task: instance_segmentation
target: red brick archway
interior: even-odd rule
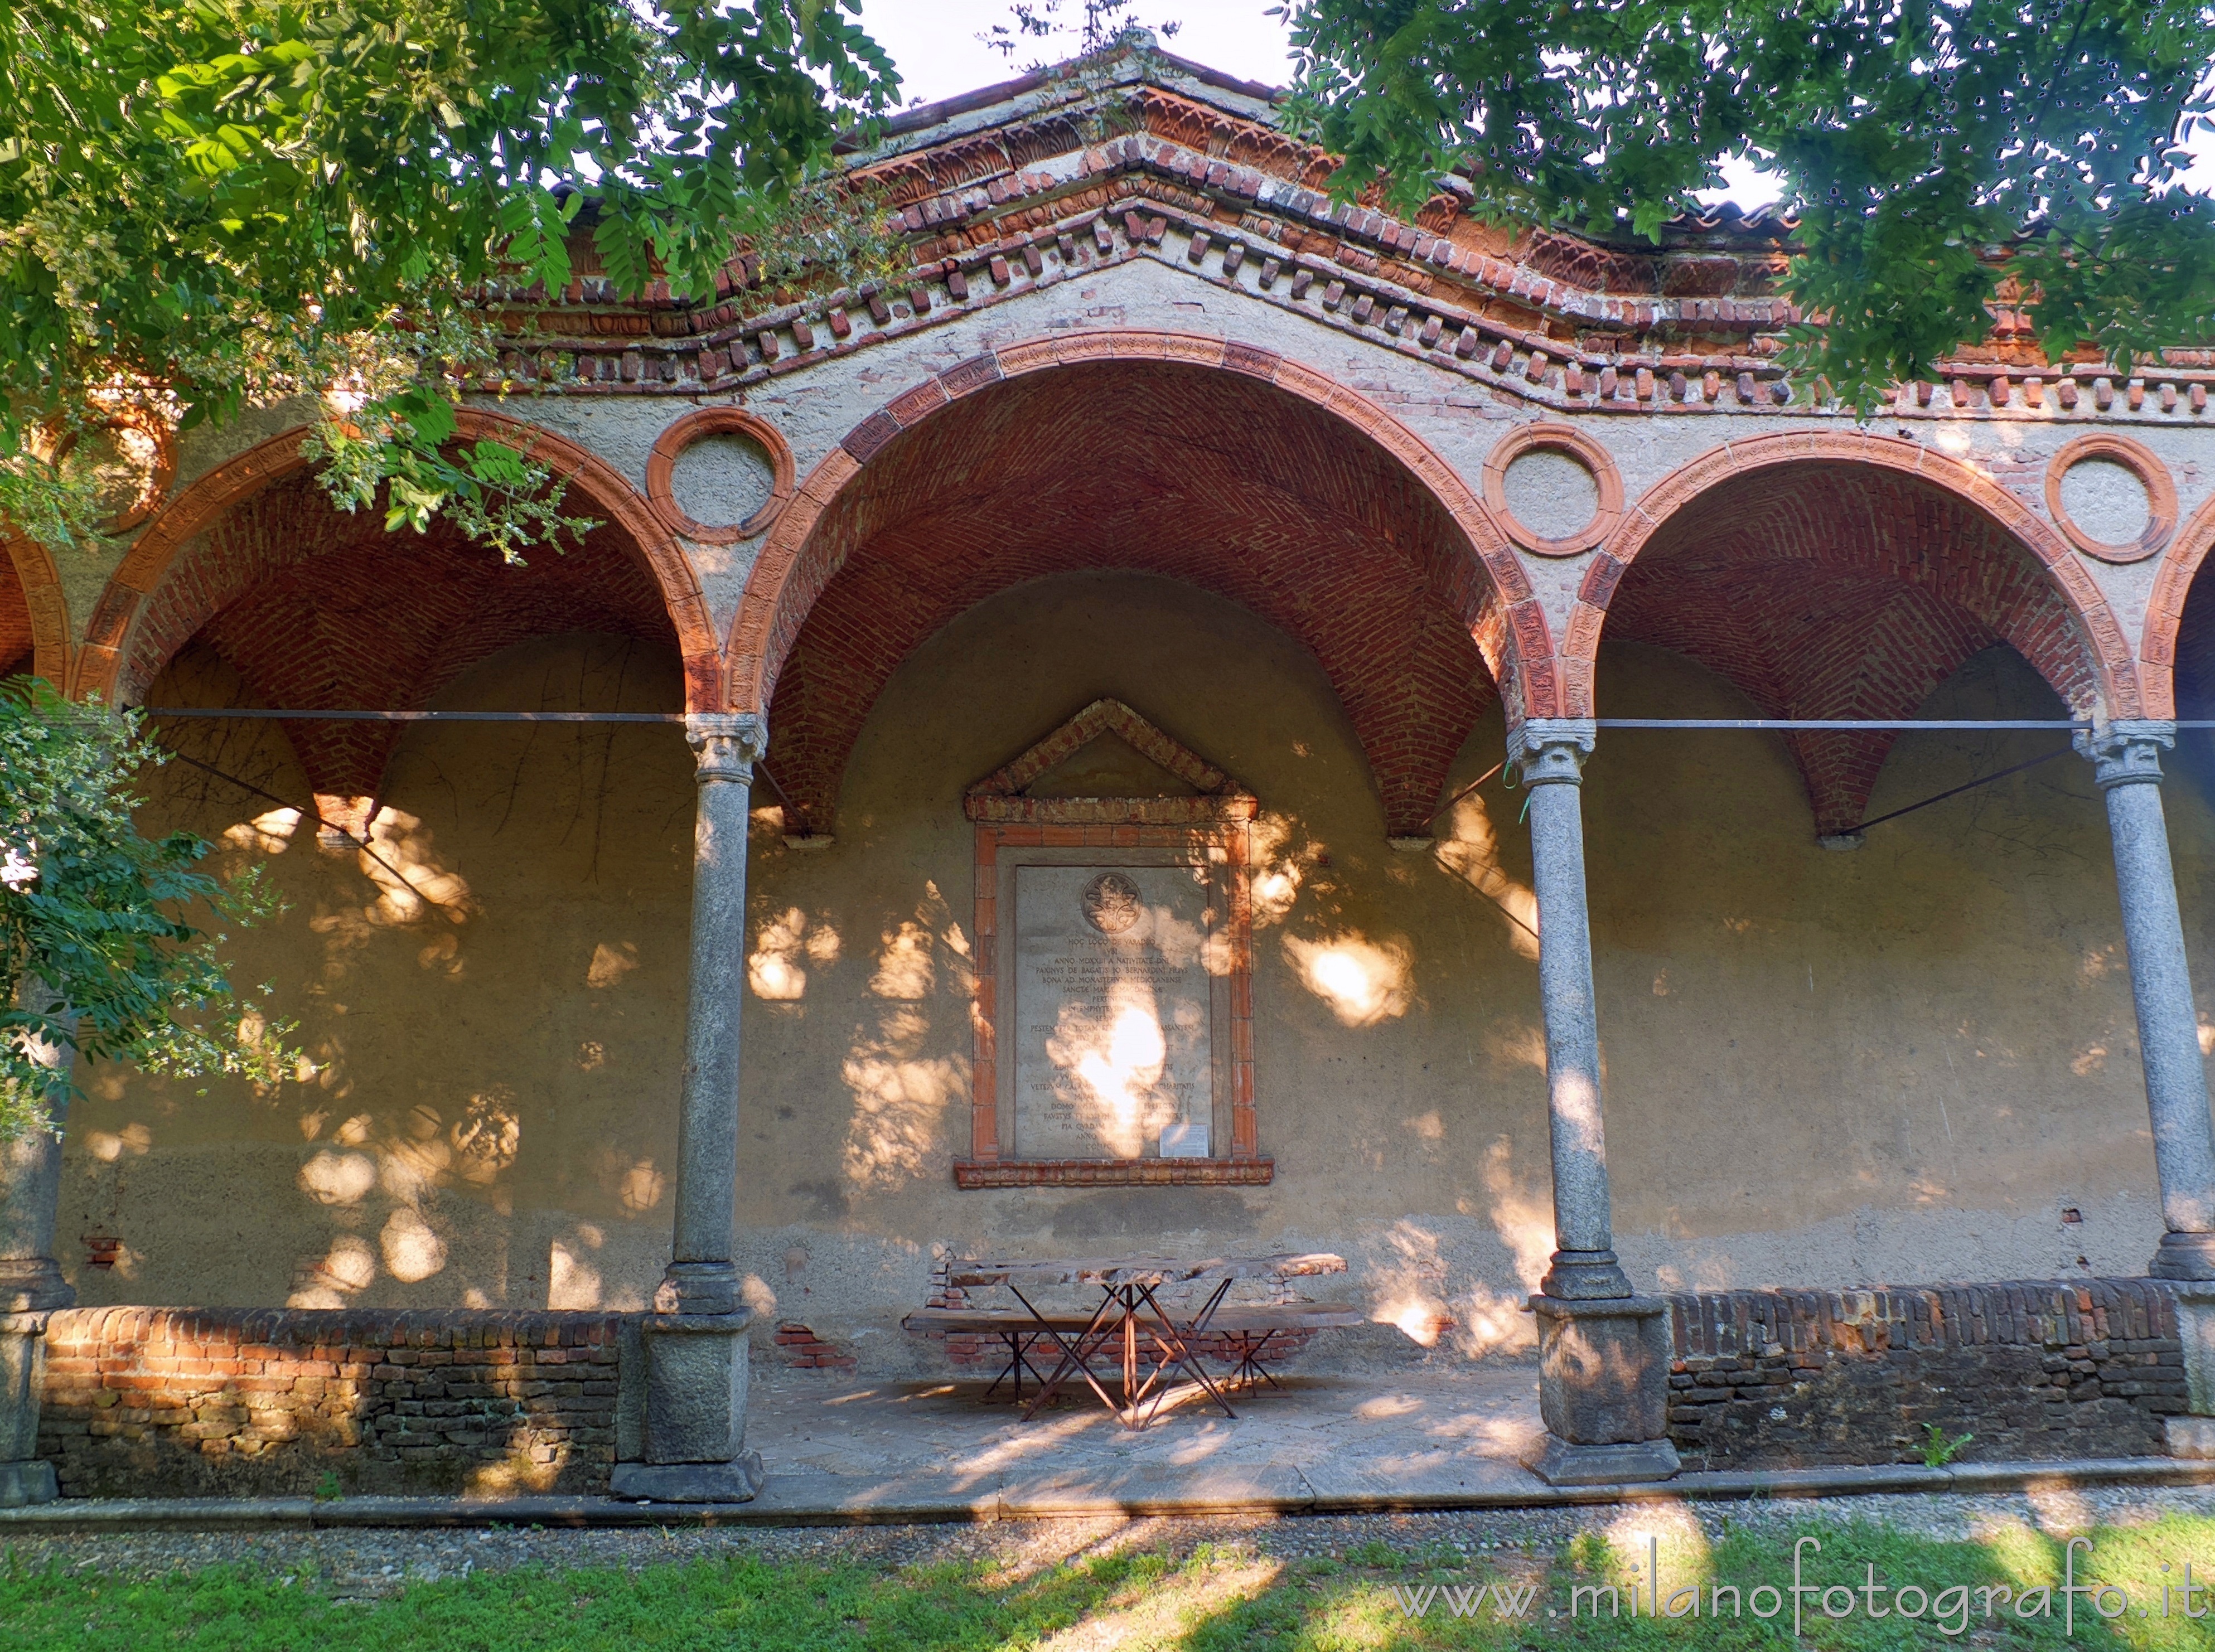
[[[2141,716],[2138,676],[2125,632],[2075,554],[2042,519],[1978,471],[1909,441],[1810,431],[1733,443],[1697,459],[1650,489],[1588,568],[1564,639],[1562,676],[1574,714],[1592,714],[1595,652],[1602,635],[1658,644],[1687,654],[1737,686],[1769,715],[1786,718],[1906,718],[1971,655],[2002,642],[2013,646],[2075,712]],[[1881,733],[1791,735],[1821,832],[1840,831],[1859,821],[1893,737]]]
[[[2198,572],[2215,547],[2215,496],[2200,505],[2168,546],[2149,598],[2140,647],[2140,669],[2145,718],[2163,719],[2179,716],[2176,676],[2181,666],[2180,649],[2184,639],[2187,603]]]
[[[0,543],[7,552],[6,564],[0,566],[0,671],[30,671],[59,688],[67,688],[70,633],[66,599],[48,549],[26,535],[10,532],[0,523]]]
[[[251,556],[218,554],[204,538],[243,505],[306,470],[304,426],[266,440],[202,476],[174,499],[139,535],[108,582],[89,624],[71,690],[129,702],[138,701],[174,654],[265,568]],[[507,439],[569,482],[573,506],[603,523],[591,536],[635,568],[653,590],[684,658],[688,709],[715,710],[724,697],[720,652],[696,574],[678,543],[628,482],[607,463],[563,437],[499,413],[466,407],[458,413],[462,439]],[[349,532],[356,520],[328,510],[328,531]],[[390,542],[397,548],[410,536],[398,534]]]
[[[1015,583],[1055,572],[1120,567],[1164,574],[1238,601],[1305,644],[1331,678],[1368,755],[1392,835],[1425,835],[1447,766],[1500,682],[1518,685],[1524,713],[1555,715],[1557,701],[1548,627],[1506,538],[1452,468],[1396,419],[1314,370],[1253,346],[1170,333],[1101,333],[1004,347],[961,364],[911,389],[858,425],[803,483],[755,562],[733,630],[729,658],[732,706],[772,712],[772,768],[801,829],[826,830],[847,755],[882,684],[913,648],[971,605]]]

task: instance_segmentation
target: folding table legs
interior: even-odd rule
[[[1042,1314],[1010,1284],[1009,1291],[1032,1316],[1034,1326],[1056,1345],[1062,1357],[1022,1416],[1028,1423],[1052,1398],[1072,1367],[1081,1373],[1104,1407],[1120,1416],[1120,1409],[1111,1400],[1090,1369],[1087,1355],[1118,1297],[1114,1288],[1108,1289],[1083,1331],[1077,1334],[1074,1349],[1066,1343]]]
[[[1199,1314],[1181,1332],[1155,1298],[1150,1285],[1137,1285],[1138,1296],[1154,1313],[1157,1327],[1151,1332],[1165,1356],[1130,1404],[1133,1418],[1146,1392],[1174,1365],[1191,1375],[1224,1413],[1235,1420],[1236,1413],[1187,1347],[1186,1337],[1202,1335],[1229,1288],[1227,1278],[1219,1286]],[[1126,1426],[1141,1427],[1141,1422],[1130,1421]],[[1132,1304],[1132,1319],[1135,1319],[1136,1303]]]
[[[1028,1336],[1035,1340],[1035,1334],[1021,1328],[997,1333],[1008,1349],[1008,1361],[997,1374],[980,1398],[988,1402],[1003,1382],[1012,1380],[1012,1401],[1021,1404],[1022,1372],[1028,1369],[1035,1383],[1043,1383],[1043,1379],[1028,1359],[1023,1340]]]

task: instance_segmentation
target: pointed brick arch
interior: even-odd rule
[[[71,690],[135,703],[168,662],[242,587],[218,569],[194,567],[186,552],[230,511],[306,468],[304,425],[267,439],[213,469],[181,492],[145,527],[109,580],[88,627]],[[498,413],[467,407],[457,411],[461,438],[506,440],[570,483],[572,504],[582,513],[601,520],[622,549],[653,581],[684,659],[688,709],[715,709],[724,697],[720,652],[695,572],[678,541],[629,483],[605,462],[558,435]]]
[[[1163,333],[1101,332],[1001,347],[923,381],[861,421],[803,482],[756,560],[733,624],[728,656],[733,708],[770,712],[783,757],[771,756],[789,807],[821,830],[861,720],[899,660],[965,607],[1022,579],[1088,568],[1126,567],[1183,579],[1239,602],[1307,644],[1331,676],[1371,759],[1392,833],[1423,832],[1445,765],[1480,712],[1497,683],[1512,695],[1511,716],[1558,714],[1549,629],[1506,538],[1461,477],[1420,437],[1375,405],[1312,369],[1246,344]],[[1067,480],[1040,455],[1046,430],[1063,430],[1069,474],[1099,478],[1115,462],[1151,475],[1127,538],[1152,544],[1066,543],[1021,513],[1024,487]],[[1220,490],[1247,486],[1238,455],[1255,456],[1251,530],[1229,523]],[[1337,554],[1302,559],[1296,548],[1308,524],[1328,518],[1345,532]],[[1205,523],[1181,546],[1163,512],[1179,498]],[[1187,487],[1171,452],[1207,464],[1212,480]],[[994,466],[1010,454],[1024,480],[996,480]],[[795,707],[772,709],[782,681]],[[1089,516],[1064,538],[1090,533]]]
[[[2014,647],[2074,711],[2126,718],[2144,715],[2139,676],[2126,632],[2077,556],[2048,523],[1978,470],[1911,442],[1869,436],[1796,432],[1727,444],[1701,456],[1652,487],[1588,566],[1564,637],[1562,676],[1574,714],[1592,714],[1594,661],[1602,633],[1677,648],[1728,680],[1772,716],[1905,718],[1971,655],[2002,642]],[[1859,732],[1791,735],[1821,833],[1842,831],[1858,823],[1893,737]]]
[[[2176,674],[2180,667],[2179,651],[2187,597],[2199,571],[2215,548],[2215,496],[2212,496],[2196,509],[2167,548],[2149,599],[2138,656],[2145,717],[2163,719],[2178,715]]]

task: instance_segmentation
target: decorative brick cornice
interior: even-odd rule
[[[586,304],[597,278],[581,277],[561,303],[519,305],[506,316],[520,343],[501,362],[501,377],[525,386],[550,375],[577,393],[688,393],[740,387],[950,319],[1106,265],[1149,256],[1439,364],[1536,405],[1602,413],[1770,412],[1795,400],[1776,364],[1786,328],[1804,318],[1772,291],[1789,227],[1770,217],[1679,228],[1659,247],[1600,244],[1555,230],[1511,235],[1473,221],[1454,193],[1438,194],[1412,223],[1327,196],[1331,159],[1255,115],[1207,106],[1179,91],[1129,80],[1092,105],[1009,106],[1000,125],[948,132],[926,147],[856,160],[854,171],[887,190],[919,261],[901,280],[792,303],[752,287],[741,258],[712,304],[683,305],[662,294],[628,307]],[[2204,413],[2215,377],[2215,352],[2175,351],[2131,380],[2096,363],[2047,363],[2020,310],[2001,308],[1987,343],[1942,368],[1936,382],[1900,387],[1887,416],[1912,419],[2000,415],[2033,419],[2194,417]],[[1101,123],[1120,135],[1088,137]]]

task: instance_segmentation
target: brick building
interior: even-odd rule
[[[947,1255],[1146,1246],[1339,1250],[1375,1329],[1311,1350],[1316,1360],[1523,1358],[1541,1335],[1558,1478],[1641,1478],[1672,1463],[1897,1453],[1715,1399],[1666,1400],[1722,1370],[1758,1388],[1807,1349],[1890,1363],[1887,1394],[1982,1369],[2048,1423],[2009,1423],[2028,1449],[2194,1450],[2215,1399],[2215,1163],[2202,1059],[2215,1034],[2186,973],[2215,927],[2206,553],[2215,543],[2214,351],[2137,366],[2046,359],[2020,315],[1866,422],[1779,370],[1787,223],[1725,212],[1623,247],[1483,226],[1448,192],[1407,223],[1323,194],[1328,161],[1279,131],[1266,90],[1144,51],[911,112],[855,164],[890,192],[917,260],[903,285],[787,301],[734,266],[714,303],[611,303],[601,280],[509,297],[506,382],[471,395],[464,433],[512,435],[567,476],[583,541],[512,569],[439,527],[419,538],[333,511],[300,452],[313,409],[282,406],[163,444],[108,556],[10,542],[0,652],[71,689],[172,710],[563,713],[582,722],[168,717],[150,811],[268,868],[292,909],[239,949],[299,1023],[317,1078],[273,1095],[97,1072],[58,1153],[19,1152],[0,1249],[13,1410],[0,1410],[0,1493],[149,1483],[292,1484],[302,1441],[375,1458],[373,1484],[606,1485],[653,1493],[672,1464],[742,1463],[747,1359],[901,1374],[946,1357],[899,1333]],[[1022,1011],[1070,968],[1023,927],[1065,883],[1101,936],[1138,913],[1153,960],[1038,1022]],[[488,1372],[424,1413],[426,1367]],[[1580,1386],[1572,1355],[1598,1347],[1613,1375]]]

